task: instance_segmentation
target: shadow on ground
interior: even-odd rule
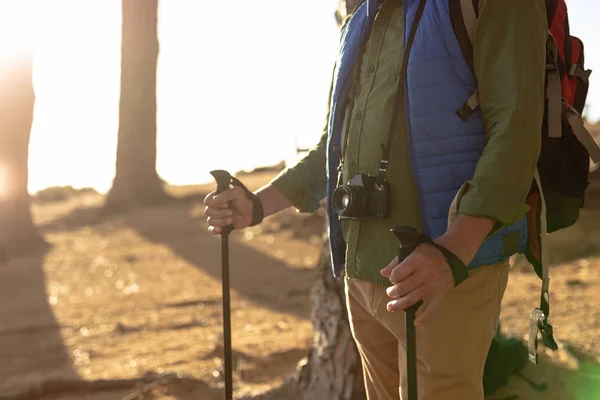
[[[36,386],[48,379],[79,379],[78,375],[72,364],[72,360],[61,335],[62,329],[78,329],[77,327],[59,326],[49,301],[52,301],[52,294],[47,292],[47,284],[43,266],[46,253],[10,259],[7,263],[0,265],[0,338],[0,396],[9,396],[26,388]]]
[[[12,361],[0,366],[0,375],[17,378],[34,363],[39,372],[39,360],[36,356],[54,348],[41,358],[43,364],[48,363],[42,374],[51,375],[58,371],[61,375],[77,377],[60,337],[60,332],[46,299],[41,259],[36,261],[37,269],[31,267],[19,269],[18,264],[0,268],[0,299],[5,305],[17,301],[32,301],[32,312],[21,317],[9,314],[12,307],[6,306],[0,312],[0,358]],[[150,214],[156,217],[150,221],[143,209],[118,216],[147,240],[167,246],[176,254],[219,280],[221,276],[219,239],[207,234],[201,217],[193,217],[191,211],[201,201],[202,195],[179,200],[164,207],[164,212]],[[232,288],[262,306],[288,313],[306,315],[310,306],[304,293],[300,296],[290,292],[290,282],[303,281],[302,288],[316,277],[312,270],[296,269],[233,240],[231,250]],[[520,377],[512,377],[509,384],[489,399],[564,400],[600,400],[600,366],[577,352],[564,350],[554,354],[542,355],[539,366],[529,365],[523,373],[536,383],[548,383],[547,391],[537,391]],[[600,255],[600,244],[597,239],[600,235],[600,202],[595,193],[583,211],[579,222],[573,227],[553,235],[553,264]],[[144,397],[149,399],[168,394],[176,399],[218,399],[218,391],[202,386],[197,381],[192,385],[180,380],[157,385]],[[117,217],[100,214],[97,209],[88,208],[77,210],[43,226],[44,231],[71,230]],[[14,349],[10,337],[23,334],[30,335],[32,345],[21,362],[23,349]],[[267,400],[290,400],[291,394],[283,395],[280,390],[256,398]],[[272,289],[267,297],[259,288],[266,284]],[[3,324],[7,319],[17,321],[7,328]],[[259,260],[250,266],[243,263],[246,259]],[[18,288],[28,287],[26,293],[19,293]],[[250,280],[254,282],[250,289],[245,283]],[[23,385],[32,385],[31,381],[21,381]],[[29,285],[29,278],[35,283]],[[287,283],[278,287],[279,282]]]
[[[203,216],[192,217],[192,209],[202,203],[203,195],[194,195],[177,199],[158,207],[162,208],[161,212],[156,212],[149,208],[136,210],[116,216],[103,214],[100,208],[79,208],[41,227],[44,232],[66,231],[102,223],[113,218],[119,218],[138,232],[146,240],[169,247],[175,254],[220,281],[221,277],[221,239],[208,233]],[[263,307],[304,317],[308,315],[310,307],[307,301],[308,293],[295,291],[288,282],[296,282],[298,287],[310,287],[316,278],[314,269],[290,267],[286,262],[271,257],[241,243],[239,233],[233,233],[230,239],[230,254],[231,288]],[[267,295],[261,288],[270,287]],[[254,260],[251,266],[245,260]]]

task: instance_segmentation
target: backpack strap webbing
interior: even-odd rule
[[[450,15],[454,30],[465,60],[475,78],[473,48],[473,42],[475,33],[478,14],[479,0],[449,0],[449,7]],[[479,106],[479,92],[476,90],[456,113],[465,122],[471,113]]]
[[[600,147],[591,134],[584,125],[583,119],[576,109],[563,100],[562,105],[564,114],[574,134],[580,143],[585,147],[588,152],[590,157],[594,163],[600,163]]]
[[[454,31],[465,60],[467,63],[473,75],[475,75],[474,70],[473,46],[472,42],[474,37],[475,28],[478,15],[478,6],[479,0],[449,0],[449,12]]]
[[[592,70],[586,70],[579,64],[572,64],[568,71],[568,76],[579,78],[585,85],[589,84],[589,78],[592,72]]]
[[[479,0],[449,0],[450,15],[455,33],[465,59],[475,77],[474,65],[473,44],[479,9]],[[560,138],[562,134],[561,115],[561,81],[558,63],[558,51],[556,42],[549,30],[546,48],[547,52],[547,63],[546,68],[548,76],[546,95],[548,102],[548,136],[554,138]],[[465,122],[472,112],[476,110],[479,105],[479,94],[477,89],[456,113]],[[578,73],[584,77],[584,73],[580,73],[577,69],[573,69],[573,74]]]
[[[460,0],[461,10],[465,28],[467,32],[471,45],[473,44],[478,13],[477,13],[475,4],[474,4],[473,0]]]
[[[549,253],[547,243],[547,228],[546,203],[542,188],[540,176],[537,168],[535,169],[534,178],[539,192],[540,200],[540,245],[541,249],[540,254],[540,261],[542,273],[542,284],[540,302],[540,307],[533,310],[530,316],[530,328],[528,344],[529,355],[529,359],[532,363],[537,364],[538,360],[537,346],[538,342],[538,333],[541,332],[544,345],[555,351],[558,347],[553,336],[553,327],[548,322],[548,318],[550,313],[549,296],[549,282],[550,284],[549,274],[548,257]]]
[[[561,81],[558,63],[558,50],[556,42],[552,34],[549,31],[546,44],[546,64],[547,78],[546,93],[548,112],[547,111],[548,125],[548,138],[560,138],[562,135],[562,102]]]

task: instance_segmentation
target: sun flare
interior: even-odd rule
[[[4,1],[0,2],[0,39],[0,63],[10,62],[24,56],[30,51],[31,45],[33,15],[31,11],[32,7],[31,1],[22,0],[17,1]]]
[[[9,172],[7,168],[1,162],[0,164],[0,200],[6,197],[8,191],[9,179]]]

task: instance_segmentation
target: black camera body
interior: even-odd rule
[[[332,196],[332,202],[333,208],[340,219],[378,219],[387,218],[388,214],[389,188],[388,182],[384,180],[382,186],[377,186],[377,177],[367,174],[357,174],[345,185],[339,185],[335,190]]]

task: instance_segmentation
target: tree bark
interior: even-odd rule
[[[116,163],[116,172],[112,187],[105,201],[105,209],[112,210],[158,203],[168,198],[156,170],[156,141],[157,137],[156,114],[156,77],[159,48],[157,31],[158,13],[158,0],[122,0],[121,94],[120,99],[118,141]]]
[[[22,32],[16,32],[13,38],[3,38],[12,41],[22,40],[29,43],[19,43],[19,52],[5,57],[0,53],[0,244],[0,262],[12,255],[28,253],[33,250],[47,245],[33,221],[30,206],[30,197],[28,191],[28,166],[29,144],[33,117],[35,97],[32,78],[33,58],[31,44],[24,38]]]
[[[292,397],[304,400],[361,400],[366,399],[361,362],[360,357],[351,333],[345,302],[344,284],[343,279],[336,279],[332,276],[328,243],[326,239],[322,248],[320,259],[317,266],[319,270],[319,278],[312,290],[311,294],[313,305],[312,317],[314,334],[313,345],[309,352],[307,359],[301,365],[296,379],[291,382],[291,390],[288,388],[283,398],[287,399]],[[360,4],[360,0],[341,0],[335,15],[339,25]]]

